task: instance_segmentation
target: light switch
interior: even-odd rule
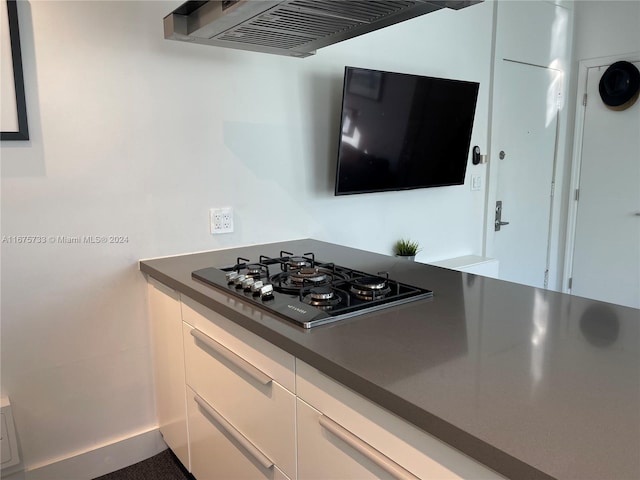
[[[471,190],[473,191],[477,191],[481,190],[482,186],[482,176],[480,175],[472,175],[471,178]]]

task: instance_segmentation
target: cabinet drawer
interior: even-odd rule
[[[295,396],[264,373],[236,354],[202,332],[184,323],[183,337],[185,344],[186,383],[199,395],[222,415],[278,465],[288,476],[295,477],[296,462],[295,453]]]
[[[264,372],[285,388],[295,393],[295,358],[290,354],[215,312],[187,297],[182,296],[182,316],[183,320],[234,352]]]
[[[214,480],[218,479],[231,480],[237,479],[252,480],[289,480],[287,476],[274,464],[272,459],[252,444],[251,440],[245,437],[236,430],[234,426],[210,405],[189,388],[187,388],[188,406],[189,432],[191,452],[191,472],[197,480]]]
[[[504,479],[500,475],[418,428],[336,382],[302,361],[296,360],[298,397],[372,447],[419,478],[458,479]],[[301,463],[300,468],[300,479],[304,478]]]
[[[342,437],[345,429],[339,425],[332,427],[339,431],[337,432],[323,425],[323,420],[327,420],[326,416],[299,399],[297,403],[298,446],[298,473],[300,479],[309,480],[355,479],[359,480],[403,478],[411,479],[412,475],[396,466],[383,455],[371,448],[364,442],[356,438],[352,438],[345,441]],[[395,468],[396,477],[378,465],[385,462],[389,468]]]

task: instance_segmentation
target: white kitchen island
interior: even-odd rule
[[[438,478],[534,478],[617,479],[640,478],[640,311],[631,309],[316,241],[303,240],[142,261],[141,271],[172,290],[181,314],[174,315],[170,348],[155,348],[157,356],[183,345],[171,377],[183,400],[170,399],[170,408],[158,407],[160,428],[179,422],[181,435],[172,447],[176,452],[188,444],[185,464],[198,479],[262,474],[263,478],[312,478],[341,477]],[[401,281],[433,290],[433,298],[382,310],[308,330],[190,277],[199,268],[234,264],[238,255],[249,259],[264,251],[270,256],[281,250],[307,252],[367,271],[386,271]],[[172,412],[160,419],[160,412]]]

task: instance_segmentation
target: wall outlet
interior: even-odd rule
[[[210,208],[210,230],[211,234],[232,233],[234,230],[233,211],[233,207],[223,207],[219,208]]]

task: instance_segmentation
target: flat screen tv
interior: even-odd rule
[[[336,195],[390,191],[464,184],[479,84],[474,82],[447,79],[350,67],[345,67],[341,126],[335,188]]]

